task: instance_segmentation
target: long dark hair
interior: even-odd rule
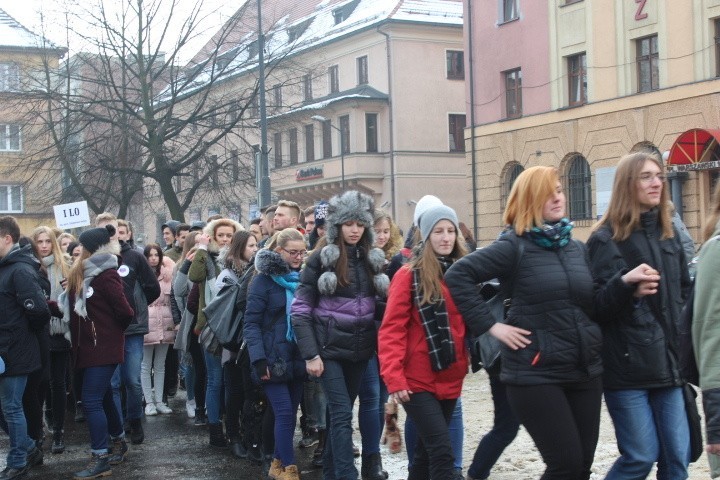
[[[154,249],[158,252],[159,260],[157,267],[153,267],[158,278],[160,274],[164,256],[162,249],[158,244],[154,243],[150,243],[145,246],[143,251],[146,258],[149,260],[149,256],[153,249]]]
[[[229,245],[225,260],[224,268],[233,268],[237,269],[248,261],[244,259],[243,255],[249,239],[252,234],[250,231],[240,230],[235,232]]]

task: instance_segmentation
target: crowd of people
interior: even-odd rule
[[[18,479],[43,460],[44,450],[63,454],[66,398],[74,398],[77,420],[87,423],[91,461],[73,475],[76,480],[106,476],[127,457],[129,445],[144,442],[143,416],[173,414],[167,402],[181,386],[187,393],[185,413],[197,426],[207,426],[209,445],[262,465],[273,480],[299,480],[294,440],[300,409],[301,448],[314,448],[311,462],[327,480],[385,480],[380,444],[385,442],[392,453],[408,451],[408,480],[464,480],[462,386],[470,365],[470,340],[487,334],[500,341],[499,363],[488,370],[495,413],[495,427],[481,439],[466,475],[469,480],[485,479],[523,424],[547,465],[541,479],[589,479],[599,433],[603,396],[614,425],[619,454],[606,479],[644,479],[656,465],[658,478],[680,480],[688,477],[688,465],[696,459],[685,393],[691,380],[704,390],[708,453],[720,454],[720,429],[717,324],[720,301],[712,284],[719,256],[720,186],[699,256],[695,288],[688,271],[690,255],[673,213],[661,164],[652,154],[634,153],[619,160],[609,207],[586,243],[574,239],[559,174],[553,167],[531,167],[520,174],[511,189],[497,241],[479,250],[455,211],[431,194],[419,200],[404,241],[399,226],[364,193],[349,190],[305,209],[284,199],[246,226],[220,215],[191,225],[172,220],[162,226],[163,245],[134,246],[131,224],[106,212],[77,237],[42,225],[24,237],[13,217],[0,217],[0,425],[9,435],[10,447],[0,480]],[[506,301],[503,319],[494,315],[480,287],[496,280]],[[694,358],[680,327],[686,301],[694,291]],[[362,445],[353,443],[353,413],[356,402]],[[686,374],[686,359],[697,359],[699,382]],[[399,404],[407,413],[404,427],[396,422]],[[46,446],[45,427],[53,434]]]

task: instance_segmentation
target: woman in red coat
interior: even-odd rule
[[[457,215],[450,207],[439,205],[424,212],[418,222],[423,242],[417,255],[396,273],[391,284],[386,310],[379,333],[379,348],[380,372],[393,401],[403,404],[408,416],[415,422],[419,438],[408,479],[450,480],[454,478],[453,454],[449,434],[448,425],[468,369],[468,355],[465,344],[465,324],[452,299],[443,280],[444,271],[466,252],[459,233]]]
[[[117,271],[120,247],[117,241],[110,241],[116,229],[111,225],[101,228],[94,228],[81,233],[79,240],[84,250],[68,275],[67,290],[60,295],[58,303],[63,312],[63,321],[69,323],[75,368],[82,371],[82,404],[90,434],[92,458],[86,469],[74,474],[74,479],[93,478],[111,474],[111,463],[121,463],[128,448],[125,444],[123,427],[114,404],[111,386],[111,378],[118,364],[124,362],[124,331],[133,318],[134,313],[124,294],[123,284]],[[112,450],[108,448],[108,436],[113,440]]]

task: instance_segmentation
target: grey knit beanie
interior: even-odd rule
[[[426,242],[435,225],[442,220],[448,220],[453,223],[457,231],[459,230],[458,219],[455,211],[451,208],[445,205],[438,205],[427,209],[419,218],[419,224],[422,240]]]

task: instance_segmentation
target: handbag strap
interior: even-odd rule
[[[504,306],[504,316],[506,316],[511,304],[514,288],[515,279],[519,271],[522,258],[524,254],[525,247],[523,239],[516,235],[517,242],[517,252],[512,273],[510,277],[511,281],[507,283],[508,287],[503,294],[504,298],[503,304]],[[501,281],[500,287],[503,289],[505,288]]]

